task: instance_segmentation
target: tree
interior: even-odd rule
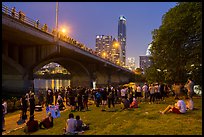
[[[147,76],[149,77],[154,76],[157,72],[152,71],[156,68],[162,70],[167,70],[162,80],[166,80],[170,82],[179,82],[184,83],[189,76],[193,78],[197,84],[201,84],[202,74],[200,74],[202,69],[202,2],[182,2],[177,4],[174,8],[170,9],[167,13],[163,15],[162,24],[159,28],[152,31],[152,35],[153,39],[151,49],[150,47],[151,56],[153,57],[149,58],[152,60],[153,64],[149,70],[151,70],[151,74],[150,71]],[[194,64],[194,67],[191,66]]]

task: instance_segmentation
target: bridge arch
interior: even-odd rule
[[[84,86],[88,87],[90,85],[91,77],[90,73],[86,67],[87,66],[85,66],[79,62],[70,58],[60,57],[57,57],[53,58],[47,59],[37,63],[38,64],[33,65],[33,67],[28,70],[33,72],[32,73],[32,74],[39,70],[41,68],[45,65],[51,63],[49,62],[54,62],[59,64],[68,70],[71,74],[71,86]],[[27,74],[29,75],[29,71]]]

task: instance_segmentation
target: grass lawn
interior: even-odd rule
[[[185,114],[180,114],[170,113],[162,115],[163,114],[157,113],[161,110],[165,109],[169,104],[173,104],[175,103],[174,99],[171,97],[166,99],[166,102],[159,104],[151,104],[145,103],[139,104],[140,108],[129,110],[120,111],[121,104],[116,104],[116,111],[114,112],[101,111],[101,107],[97,108],[94,104],[89,106],[90,111],[82,112],[73,112],[74,116],[79,115],[84,122],[90,125],[90,130],[85,131],[83,135],[202,135],[202,97],[197,97],[193,98],[195,107],[199,109],[197,110],[189,111]],[[65,112],[62,112],[60,118],[54,119],[54,127],[50,129],[41,129],[36,132],[30,134],[35,135],[62,135],[64,126],[70,112],[69,110]],[[11,133],[7,135],[25,135],[22,129],[10,132]]]

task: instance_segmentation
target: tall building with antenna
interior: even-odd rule
[[[119,18],[118,25],[118,41],[120,45],[120,64],[123,66],[127,65],[126,64],[126,20],[125,16],[121,15]]]

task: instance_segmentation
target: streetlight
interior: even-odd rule
[[[64,33],[66,33],[66,29],[64,28],[62,28],[62,33],[66,34]]]
[[[60,46],[58,44],[58,34],[59,36],[58,32],[59,34],[58,29],[58,8],[59,4],[60,3],[56,2],[56,33],[54,37],[54,41],[56,42],[56,49],[59,53],[60,51]]]
[[[58,34],[58,8],[59,4],[60,3],[56,2],[56,30]]]
[[[166,81],[166,77],[164,75],[167,71],[167,69],[162,70],[160,69],[156,69],[159,73],[158,72],[160,78],[162,76],[163,76],[165,81]],[[160,75],[161,73],[161,76]]]

